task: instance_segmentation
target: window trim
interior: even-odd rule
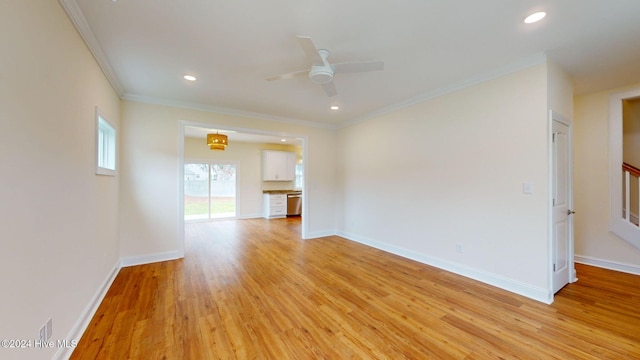
[[[95,116],[95,153],[96,175],[117,176],[117,140],[118,136],[117,132],[117,128],[103,113],[98,107],[96,107]],[[113,163],[113,168],[109,167],[100,166],[101,155],[103,150],[100,145],[101,143],[100,139],[103,132],[100,129],[106,126],[108,127],[108,132],[112,135],[107,144],[110,148],[107,150],[111,153],[108,156],[113,158],[108,162]]]

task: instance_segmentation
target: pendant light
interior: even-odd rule
[[[211,150],[225,150],[228,144],[228,137],[225,135],[217,133],[213,134],[208,134],[207,137],[207,143],[209,146]]]

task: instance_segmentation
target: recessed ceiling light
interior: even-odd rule
[[[284,142],[286,142],[288,140],[283,138],[279,141]]]
[[[335,105],[334,105],[329,108],[332,110],[339,110],[339,106]]]
[[[546,13],[544,12],[537,12],[530,15],[525,18],[524,22],[528,24],[537,22],[544,18],[546,15]]]
[[[190,81],[195,81],[198,79],[194,76],[190,75],[184,75],[183,79]]]

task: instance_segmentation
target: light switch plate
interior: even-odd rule
[[[533,184],[529,182],[524,182],[523,185],[523,193],[526,194],[533,194]]]

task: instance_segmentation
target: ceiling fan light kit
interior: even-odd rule
[[[322,66],[313,66],[312,70],[309,73],[309,77],[314,83],[319,84],[325,84],[330,83],[333,79],[333,75],[334,75],[333,71]]]
[[[328,62],[329,51],[325,49],[317,49],[309,36],[297,35],[298,41],[301,47],[311,64],[310,71],[297,71],[267,78],[268,81],[290,79],[301,75],[308,74],[309,79],[314,83],[321,85],[326,95],[330,97],[337,95],[336,87],[333,83],[335,73],[353,73],[360,72],[379,71],[384,69],[384,63],[380,61],[350,62],[332,64]]]

